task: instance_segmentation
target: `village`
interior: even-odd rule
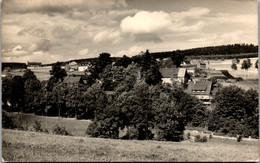
[[[238,74],[236,70],[230,69],[231,63],[227,66],[221,62],[224,60],[217,61],[211,60],[204,60],[200,59],[190,60],[182,62],[181,66],[177,68],[176,66],[170,58],[165,58],[161,60],[157,58],[157,62],[159,66],[159,70],[162,75],[162,83],[171,85],[175,84],[180,86],[184,88],[185,92],[197,98],[202,101],[205,106],[210,109],[212,97],[217,91],[220,86],[235,85],[240,83],[243,79],[251,81],[251,86],[250,84],[246,86],[246,89],[252,88],[258,90],[258,69],[252,66],[251,71],[243,72]],[[93,64],[89,61],[71,61],[65,63],[65,65],[61,67],[66,70],[67,75],[64,79],[63,84],[76,85],[80,83],[87,84],[87,78],[91,73],[89,70]],[[51,70],[51,66],[46,66],[39,62],[30,62],[28,61],[26,65],[28,69],[32,70],[40,81],[45,84],[50,77],[49,72]],[[22,76],[26,69],[18,69],[22,67],[12,69],[9,67],[5,67],[1,77],[18,75]],[[255,63],[257,58],[251,58],[252,62]],[[242,88],[244,88],[246,84],[242,84]],[[234,59],[230,61],[233,63],[236,60]],[[223,69],[218,68],[219,65]],[[251,73],[249,78],[248,73]],[[112,65],[116,63],[113,61]],[[244,69],[239,71],[245,71]]]

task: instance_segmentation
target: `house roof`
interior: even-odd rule
[[[174,78],[177,74],[178,76],[178,68],[160,68],[159,70],[163,77],[164,78]]]
[[[188,83],[188,87],[186,91],[188,93],[192,95],[210,95],[211,90],[212,86],[212,81],[200,81],[194,82],[192,81]]]
[[[165,78],[173,78],[180,77],[184,77],[187,71],[187,69],[185,68],[160,68],[159,70],[161,73],[164,79]]]
[[[80,82],[81,78],[82,77],[74,77],[68,76],[64,78],[63,83],[70,84],[78,84]]]
[[[162,68],[176,68],[176,64],[175,66],[173,62],[171,59],[165,59],[161,61],[160,60],[159,67]]]
[[[187,69],[185,68],[179,68],[178,75],[178,77],[185,77],[186,72],[187,74]]]
[[[197,62],[202,65],[206,65],[206,63],[200,60]]]
[[[83,71],[74,71],[72,72],[68,72],[66,73],[70,76],[76,75],[74,76],[85,76],[85,72]]]

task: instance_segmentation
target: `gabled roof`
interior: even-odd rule
[[[178,75],[178,77],[185,77],[186,72],[187,74],[187,69],[185,68],[179,68]]]
[[[206,65],[206,63],[200,60],[197,62],[202,65]]]
[[[165,59],[161,61],[160,60],[159,67],[162,68],[176,68],[176,64],[175,66],[173,62],[171,59]]]
[[[164,78],[173,78],[178,75],[178,68],[160,68],[159,70],[163,77]]]
[[[160,68],[159,70],[161,73],[164,79],[165,78],[175,78],[180,77],[178,78],[183,77],[184,77],[187,71],[187,69],[185,68]]]
[[[87,74],[83,71],[74,71],[72,72],[68,72],[66,73],[70,76],[76,75],[74,76],[84,76]]]
[[[74,77],[68,76],[64,78],[63,83],[70,84],[78,84],[80,82],[81,78],[82,77]]]
[[[200,81],[194,82],[192,81],[188,83],[188,87],[186,92],[192,95],[210,95],[210,93],[212,86],[212,81]]]

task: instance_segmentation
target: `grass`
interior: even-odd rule
[[[259,80],[258,79],[256,80],[251,79],[253,80],[243,80],[235,83],[231,83],[221,82],[222,85],[225,86],[235,85],[243,89],[248,90],[251,88],[258,91],[259,87],[259,83],[258,85]]]
[[[33,128],[33,125],[36,123],[33,121],[41,121],[41,127],[44,129],[46,129],[51,132],[56,125],[63,126],[64,126],[66,130],[74,136],[84,136],[86,135],[85,132],[87,128],[91,122],[90,120],[75,120],[75,118],[64,118],[52,117],[40,116],[36,116],[33,114],[18,114],[8,113],[7,115],[13,120],[17,123],[19,123],[23,125],[28,125],[28,128],[29,130]]]
[[[257,160],[259,151],[258,143],[246,141],[239,142],[239,143],[234,140],[216,139],[211,139],[206,143],[192,143],[188,141],[178,142],[143,141],[133,140],[122,140],[94,138],[81,137],[63,136],[25,131],[2,129],[2,138],[3,142],[2,155],[5,160],[10,161],[80,161],[175,161],[240,161]]]

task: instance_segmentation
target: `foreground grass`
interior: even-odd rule
[[[7,161],[240,161],[257,160],[259,151],[258,143],[254,142],[243,141],[239,143],[234,140],[216,139],[211,139],[206,143],[192,143],[187,141],[179,142],[142,141],[134,140],[119,140],[95,138],[63,136],[54,135],[27,131],[23,131],[3,129],[2,132],[2,156]]]

